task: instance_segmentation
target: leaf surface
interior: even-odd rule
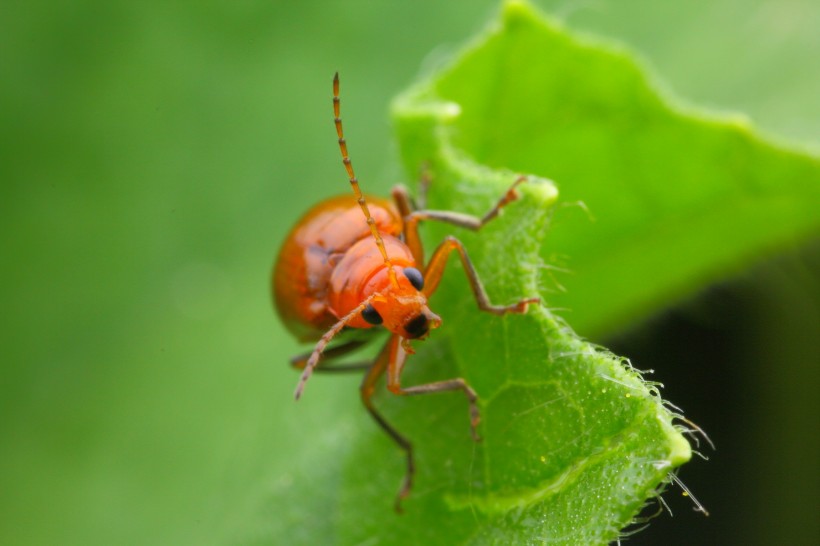
[[[451,148],[485,166],[535,174],[556,180],[562,196],[550,230],[542,239],[542,255],[558,273],[552,274],[562,288],[549,298],[551,306],[565,310],[565,317],[579,334],[599,338],[616,333],[704,287],[737,272],[773,250],[817,235],[820,228],[820,160],[815,156],[764,140],[742,115],[718,117],[682,107],[661,91],[631,54],[613,46],[573,35],[556,23],[534,13],[524,2],[508,2],[502,23],[443,72],[411,90],[396,107],[406,166],[411,171],[438,145],[430,136],[444,130]],[[427,104],[460,113],[429,131],[413,123],[404,112]]]
[[[675,427],[656,390],[621,359],[582,340],[544,306],[524,316],[510,315],[501,318],[477,311],[474,298],[455,257],[431,305],[446,321],[409,361],[402,380],[408,385],[463,376],[480,394],[483,420],[481,444],[470,441],[466,401],[458,393],[403,399],[384,393],[376,401],[390,421],[416,444],[418,464],[415,488],[401,517],[387,513],[404,471],[402,454],[374,424],[355,434],[345,461],[336,518],[339,544],[500,544],[523,543],[590,544],[611,542],[667,477],[670,470],[690,459],[690,446]],[[578,46],[570,36],[555,32],[524,4],[507,3],[501,25],[440,74],[397,99],[394,111],[405,163],[412,173],[425,164],[433,174],[429,207],[482,215],[522,172],[540,172],[507,165],[502,150],[522,146],[519,137],[537,132],[542,103],[558,100],[525,88],[524,96],[511,96],[508,89],[519,86],[521,69],[534,74],[551,71],[540,48],[550,36],[561,43],[570,57]],[[429,252],[448,233],[463,240],[494,302],[506,303],[537,294],[546,283],[550,266],[543,256],[558,190],[550,181],[533,176],[521,189],[522,197],[479,233],[467,233],[445,225],[425,224]],[[529,155],[549,155],[550,147],[531,146]],[[517,125],[498,122],[507,116],[516,116]]]
[[[288,536],[298,542],[332,544],[603,544],[612,542],[668,477],[669,471],[690,459],[691,450],[653,386],[624,360],[581,339],[549,308],[560,307],[567,322],[584,334],[610,334],[742,266],[771,247],[806,236],[818,227],[818,163],[816,158],[762,141],[743,119],[717,119],[681,109],[661,94],[632,56],[616,48],[573,35],[517,0],[506,3],[499,22],[449,65],[395,100],[394,115],[404,164],[412,177],[426,164],[433,175],[429,198],[430,208],[482,215],[522,172],[530,176],[520,198],[477,234],[430,222],[423,226],[428,253],[448,233],[462,239],[494,303],[507,303],[539,293],[548,304],[521,316],[496,317],[478,311],[460,265],[454,258],[431,304],[445,322],[409,361],[403,377],[405,386],[462,376],[480,393],[483,442],[470,441],[466,400],[457,393],[402,399],[380,391],[375,400],[387,419],[415,443],[417,459],[416,484],[403,516],[394,515],[390,508],[404,472],[403,454],[362,410],[357,416],[339,408],[340,425],[324,456],[310,456],[289,478],[309,486],[280,488],[269,506],[290,506],[267,536]],[[306,513],[302,506],[321,506],[322,514]]]

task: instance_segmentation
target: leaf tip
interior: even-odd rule
[[[505,0],[502,10],[504,22],[508,24],[531,18],[534,13],[533,7],[529,1],[525,0]]]
[[[526,25],[537,24],[549,28],[554,29],[561,26],[559,22],[548,16],[542,12],[528,0],[505,0],[502,7],[501,16],[502,26],[507,30]]]
[[[438,113],[441,119],[445,121],[452,121],[459,117],[462,113],[462,109],[460,104],[455,102],[449,102],[445,102],[439,103],[438,108]]]
[[[410,91],[396,98],[391,105],[391,114],[394,119],[430,118],[442,124],[449,124],[454,122],[462,115],[462,106],[456,102],[442,100],[426,96],[424,92],[417,89]]]
[[[530,174],[526,177],[530,183],[528,186],[529,193],[534,194],[538,200],[546,206],[554,204],[557,200],[559,193],[559,191],[554,181],[550,179]]]
[[[669,456],[669,461],[673,468],[680,466],[689,461],[692,456],[692,449],[690,444],[684,436],[680,434],[674,434],[669,436],[669,445],[670,449]]]

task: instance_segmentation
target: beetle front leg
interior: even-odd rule
[[[448,235],[435,251],[427,265],[424,276],[425,280],[424,292],[428,297],[434,293],[443,275],[447,260],[451,252],[457,251],[462,263],[473,293],[480,309],[497,315],[503,315],[507,313],[516,313],[521,314],[526,313],[529,304],[535,304],[540,303],[540,298],[535,297],[523,299],[513,304],[505,306],[491,303],[484,287],[462,243],[454,237]]]

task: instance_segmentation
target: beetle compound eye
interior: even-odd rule
[[[404,268],[403,272],[412,285],[418,290],[422,290],[424,285],[424,280],[422,274],[418,269],[414,268]]]
[[[427,317],[425,315],[421,314],[412,319],[405,325],[405,329],[408,335],[412,340],[420,337],[427,333],[429,328]]]
[[[370,324],[374,325],[378,325],[382,324],[383,320],[381,316],[375,308],[371,305],[367,305],[362,312],[362,318]]]

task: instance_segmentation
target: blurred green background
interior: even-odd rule
[[[330,80],[335,69],[343,74],[346,130],[359,177],[369,192],[384,192],[404,175],[399,171],[387,113],[389,100],[417,77],[440,64],[495,14],[497,1],[348,2],[192,2],[184,3],[34,2],[5,5],[0,23],[0,155],[3,316],[0,331],[0,544],[228,544],[257,530],[248,529],[262,490],[285,478],[269,472],[317,445],[334,422],[334,405],[356,397],[356,377],[312,383],[310,396],[297,406],[291,396],[296,377],[284,362],[299,348],[278,323],[269,303],[268,272],[281,240],[302,211],[321,198],[347,190],[332,127]],[[709,520],[688,513],[688,505],[675,499],[676,518],[662,517],[630,543],[773,543],[790,533],[791,545],[816,540],[816,430],[820,251],[803,247],[616,339],[604,340],[667,385],[666,395],[713,435],[719,448],[712,461],[685,468],[682,476],[714,514]],[[647,0],[541,1],[536,4],[575,27],[628,44],[642,55],[675,93],[700,106],[744,112],[768,134],[817,150],[820,125],[820,4],[807,0],[729,0],[659,3]],[[777,404],[795,395],[816,400],[797,412]]]

